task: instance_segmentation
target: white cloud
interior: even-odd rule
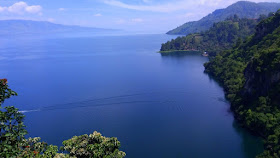
[[[106,4],[123,8],[135,10],[146,11],[163,12],[170,12],[183,9],[187,8],[184,6],[186,5],[176,5],[179,3],[174,4],[170,3],[158,5],[132,5],[128,4],[115,0],[104,0],[103,2]]]
[[[99,17],[103,15],[99,13],[98,13],[93,15],[97,17]]]
[[[63,8],[60,8],[57,10],[61,11],[65,11],[67,9]]]
[[[191,10],[195,9],[197,10],[198,8],[203,6],[207,8],[208,7],[223,8],[240,0],[226,0],[228,1],[220,0],[195,0],[197,1],[189,0],[180,0],[166,3],[162,4],[148,5],[136,5],[124,3],[118,0],[103,0],[104,3],[110,5],[123,8],[134,10],[144,11],[161,12],[172,12],[182,10],[187,10],[187,9]],[[265,2],[269,2],[274,1],[276,0],[252,0],[250,1],[257,2],[261,2],[259,1]],[[149,0],[143,0],[143,2],[152,2]]]
[[[42,8],[42,7],[38,5],[34,6],[36,5],[32,6],[28,6],[25,8],[26,12],[34,14],[39,13],[41,12]]]
[[[26,3],[22,1],[18,2],[17,2],[10,6],[6,7],[4,7],[0,6],[0,12],[4,13],[2,12],[17,14],[25,14],[23,13],[37,14],[41,15],[42,7],[39,5],[30,5],[30,6]]]

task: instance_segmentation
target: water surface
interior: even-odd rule
[[[96,130],[109,137],[114,136],[121,140],[122,148],[127,154],[127,158],[152,158],[156,157],[163,158],[177,157],[181,158],[190,157],[202,158],[206,157],[225,158],[252,158],[263,149],[260,140],[238,127],[229,111],[229,103],[225,100],[222,88],[205,74],[203,64],[209,60],[197,54],[193,53],[186,55],[159,55],[160,44],[174,37],[166,35],[127,35],[125,36],[116,36],[35,38],[22,38],[0,39],[0,72],[1,78],[8,78],[11,88],[18,92],[19,96],[9,100],[6,105],[11,104],[20,108],[26,115],[25,123],[31,137],[39,136],[46,142],[60,146],[62,141],[70,138],[75,135],[89,134]]]

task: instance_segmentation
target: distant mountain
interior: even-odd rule
[[[235,3],[224,9],[219,9],[210,14],[198,21],[188,22],[168,32],[167,33],[167,34],[171,34],[186,35],[192,33],[199,33],[202,31],[208,30],[214,23],[219,22],[224,20],[230,16],[237,15],[241,18],[250,18],[254,19],[258,18],[262,14],[266,15],[272,12],[276,12],[280,7],[280,3],[267,3],[263,2],[261,3],[257,3],[244,1],[240,1],[236,3]]]
[[[46,34],[59,33],[63,33],[76,32],[74,33],[81,32],[93,32],[110,31],[114,31],[109,29],[95,28],[88,27],[74,26],[70,26],[66,25],[56,24],[50,22],[42,21],[20,20],[0,20],[0,35],[8,35],[27,34]]]

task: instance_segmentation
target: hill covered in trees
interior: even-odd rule
[[[187,35],[193,33],[198,33],[202,31],[208,30],[213,24],[218,22],[223,21],[230,16],[237,15],[241,18],[250,18],[254,19],[259,17],[259,16],[263,14],[267,15],[271,12],[276,12],[280,7],[280,3],[257,3],[244,1],[240,1],[236,3],[235,3],[224,9],[219,9],[210,14],[198,21],[196,21],[188,22],[166,33],[168,34]]]
[[[206,71],[223,85],[226,93],[226,97],[231,101],[231,108],[234,112],[237,119],[244,127],[264,138],[265,142],[265,152],[257,157],[268,158],[276,158],[280,157],[280,75],[280,9],[276,14],[260,22],[256,28],[256,33],[238,46],[230,50],[222,52],[211,61],[205,64]]]
[[[161,49],[162,52],[167,51],[179,51],[183,50],[188,51],[196,51],[207,52],[211,55],[215,55],[220,52],[231,48],[236,44],[240,44],[247,36],[252,35],[255,31],[256,26],[260,20],[265,18],[264,14],[258,19],[252,19],[240,18],[236,15],[228,18],[224,21],[216,23],[208,30],[204,32],[192,34],[174,39],[164,44],[162,44]]]

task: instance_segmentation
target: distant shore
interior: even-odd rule
[[[157,53],[174,53],[178,52],[183,53],[203,53],[201,51],[187,50],[171,50],[169,51],[160,51]]]

